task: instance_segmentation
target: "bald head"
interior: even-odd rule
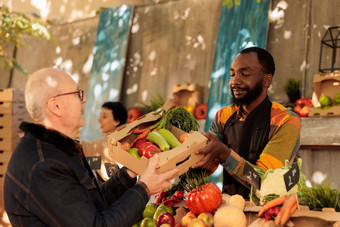
[[[46,68],[37,71],[32,74],[27,82],[25,90],[25,97],[26,107],[32,119],[36,122],[41,122],[45,117],[45,112],[47,107],[46,104],[49,98],[59,93],[61,93],[63,84],[62,83],[62,77],[66,75],[68,76],[66,73],[58,69]]]

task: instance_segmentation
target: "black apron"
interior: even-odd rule
[[[263,102],[259,105],[246,117],[245,121],[239,121],[239,116],[237,115],[237,111],[229,118],[224,127],[223,134],[223,143],[240,155],[243,158],[253,164],[255,164],[267,143],[268,143],[269,131],[270,131],[271,109],[272,104],[267,96]],[[237,180],[224,168],[223,173],[223,192],[231,195],[238,194],[242,195],[245,199],[249,198],[250,189]]]

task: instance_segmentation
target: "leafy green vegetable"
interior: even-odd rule
[[[186,109],[181,106],[178,106],[178,107],[168,110],[167,111],[163,109],[156,113],[154,114],[160,114],[158,113],[162,112],[162,119],[155,125],[150,129],[157,128],[157,129],[164,128],[170,130],[172,125],[184,131],[189,133],[191,131],[198,131],[199,127],[199,125],[195,117],[192,116]]]
[[[315,185],[311,187],[304,186],[301,190],[302,194],[300,198],[300,204],[308,206],[311,210],[315,210],[320,211],[323,207],[333,208],[337,211],[340,211],[340,191],[337,189],[330,187],[328,183],[324,182],[325,183]]]

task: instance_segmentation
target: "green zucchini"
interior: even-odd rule
[[[181,144],[175,136],[169,130],[163,128],[158,130],[159,134],[162,135],[169,144],[171,148],[174,148],[180,145],[181,145]]]
[[[162,135],[155,131],[153,131],[148,134],[147,139],[148,140],[151,142],[155,143],[162,151],[165,151],[170,149],[170,146],[166,140]]]

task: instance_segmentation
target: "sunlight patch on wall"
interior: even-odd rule
[[[75,20],[77,18],[82,18],[83,16],[83,11],[77,10],[72,10],[71,15],[71,20]]]
[[[66,60],[59,66],[65,70],[70,71],[72,71],[73,64],[72,60],[68,59],[69,60]]]
[[[184,20],[188,18],[189,17],[190,9],[191,8],[187,8],[184,12],[181,18]]]
[[[61,49],[60,46],[57,46],[56,48],[56,52],[55,50],[56,54],[60,54],[61,53]]]
[[[137,92],[138,88],[138,84],[135,83],[135,85],[134,83],[132,87],[127,89],[126,94],[129,95],[130,95]]]
[[[78,73],[76,72],[77,73],[73,73],[71,76],[76,83],[78,83],[80,79],[80,77]]]
[[[40,12],[39,14],[43,20],[46,20],[47,19],[50,12],[51,2],[47,2],[46,0],[32,0],[31,3],[33,6],[37,8]]]
[[[315,171],[317,172],[314,172],[312,176],[313,182],[317,184],[321,184],[327,177],[328,176],[319,171]]]
[[[91,70],[93,62],[93,54],[91,54],[93,53],[89,54],[88,58],[83,66],[82,71],[83,73],[88,74]]]
[[[62,62],[63,60],[63,58],[62,57],[58,57],[58,58],[54,60],[54,67],[57,67],[58,68]]]
[[[285,32],[284,30],[283,38],[286,40],[290,39],[292,35],[292,32],[287,30]]]
[[[120,62],[118,60],[114,60],[111,64],[110,71],[112,72],[120,69]]]
[[[140,27],[138,21],[139,17],[140,16],[136,13],[133,19],[133,24],[131,30],[132,33],[137,33],[139,31]]]
[[[103,91],[102,86],[100,84],[96,84],[94,87],[93,91],[94,93],[93,92],[95,99],[101,96],[101,95]]]
[[[72,41],[73,45],[77,46],[75,45],[79,45],[80,41],[80,37],[79,36],[74,38],[73,39]]]
[[[109,95],[109,100],[117,100],[118,98],[119,92],[120,91],[114,88],[112,88],[111,90],[110,88]]]
[[[158,69],[157,68],[153,68],[150,73],[151,77],[152,76],[158,75],[157,74]]]
[[[309,68],[309,66],[306,62],[305,59],[300,66],[300,71],[304,71]]]
[[[285,21],[285,11],[288,7],[288,5],[286,1],[280,1],[276,6],[273,11],[270,12],[270,14],[269,18],[270,22],[275,24],[275,29],[280,28],[283,24]]]
[[[60,14],[61,13],[65,13],[65,9],[66,9],[65,5],[61,5],[59,9]]]
[[[223,77],[226,72],[226,69],[225,68],[221,68],[212,73],[212,77],[210,78],[214,79],[217,79]]]
[[[148,96],[148,91],[146,90],[145,89],[142,93],[142,101],[146,102],[145,101],[147,100]]]
[[[150,61],[154,61],[156,57],[156,51],[154,50],[152,50],[148,56],[148,58]]]
[[[107,73],[103,72],[101,76],[102,77],[102,81],[107,81],[109,79],[110,75]]]

